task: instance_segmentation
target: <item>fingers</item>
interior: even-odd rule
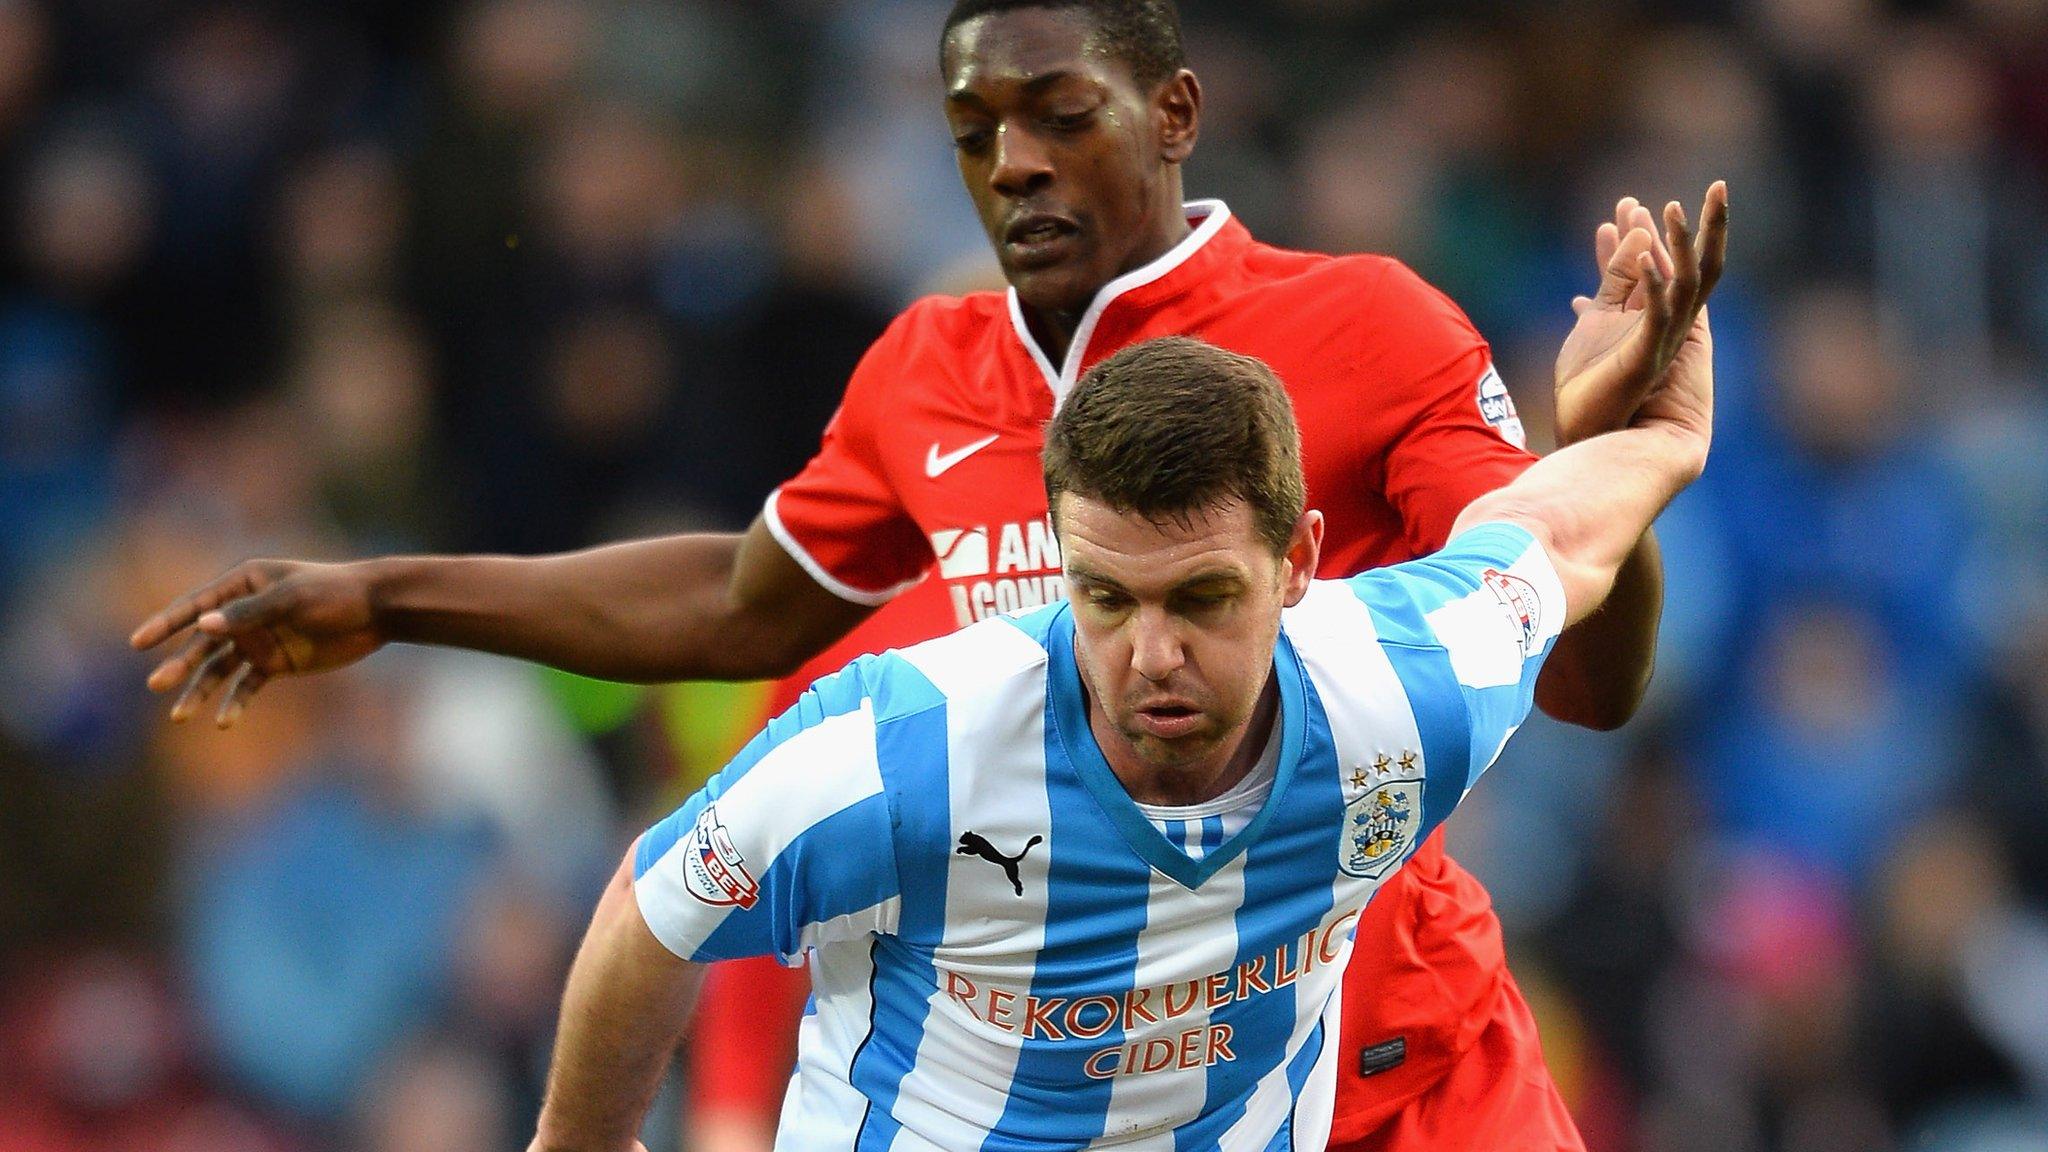
[[[245,562],[198,589],[174,600],[163,609],[148,618],[132,632],[128,642],[137,650],[145,650],[163,642],[193,624],[202,614],[255,591],[258,586],[258,562]]]
[[[1725,181],[1717,181],[1708,189],[1701,213],[1699,299],[1702,307],[1720,278],[1725,264],[1729,215],[1727,186]]]
[[[146,682],[151,691],[162,693],[196,679],[201,663],[218,653],[222,645],[232,645],[238,636],[247,641],[255,631],[273,624],[290,608],[295,593],[285,582],[255,594],[231,597],[210,588],[187,598],[151,620],[175,621],[174,631],[190,627],[193,633],[175,655],[161,662],[149,675]],[[145,635],[149,623],[135,635],[146,642],[136,644],[144,649],[161,641],[161,636]],[[226,600],[217,607],[208,602]]]
[[[191,635],[174,655],[161,662],[149,675],[146,682],[150,690],[159,693],[168,691],[186,682],[200,664],[210,653],[218,641],[213,637],[202,634]]]
[[[1597,267],[1601,270],[1603,275],[1610,264],[1619,245],[1621,232],[1612,222],[1602,224],[1596,229],[1595,246]]]
[[[217,728],[227,729],[240,719],[250,698],[267,682],[268,677],[257,669],[255,665],[244,660],[225,686],[215,720]]]
[[[170,720],[181,723],[193,718],[218,691],[219,699],[214,718],[217,728],[228,729],[242,717],[249,701],[272,678],[252,661],[243,657],[232,641],[209,640],[213,647],[198,664],[171,708]]]
[[[183,722],[197,712],[221,681],[228,670],[228,658],[233,651],[232,643],[218,640],[212,649],[198,665],[172,705],[170,717],[174,722]]]
[[[1615,211],[1614,224],[1618,233],[1625,233],[1636,226],[1635,216],[1640,209],[1639,201],[1634,197],[1626,196],[1617,201]]]
[[[1668,249],[1676,257],[1667,256],[1667,260],[1672,260],[1674,302],[1674,312],[1683,316],[1688,325],[1698,303],[1700,282],[1700,260],[1690,223],[1680,202],[1672,201],[1666,207],[1664,216]]]
[[[1662,334],[1670,331],[1677,311],[1671,290],[1672,278],[1661,268],[1653,253],[1645,252],[1640,259],[1640,269],[1646,289],[1648,321],[1652,332]]]
[[[131,647],[139,651],[151,648],[190,626],[200,614],[212,608],[220,601],[221,593],[217,584],[179,598],[147,619],[132,632],[129,641]]]
[[[1637,271],[1640,259],[1652,248],[1653,238],[1640,230],[1631,230],[1619,236],[1615,248],[1603,268],[1603,278],[1594,298],[1596,303],[1611,308],[1624,307],[1639,291],[1641,282]]]

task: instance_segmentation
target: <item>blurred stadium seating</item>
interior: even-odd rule
[[[0,1152],[496,1152],[530,1134],[561,974],[595,893],[627,837],[721,758],[761,707],[746,688],[620,689],[465,655],[396,650],[340,677],[272,686],[234,733],[167,725],[122,637],[156,604],[245,555],[551,549],[688,526],[739,527],[808,454],[856,355],[905,300],[992,277],[936,108],[935,0],[351,0],[0,0]],[[1596,1152],[1993,1152],[2048,1148],[2048,134],[2048,3],[2043,0],[1524,0],[1184,0],[1192,57],[1209,99],[1189,194],[1222,196],[1269,241],[1400,255],[1461,303],[1491,340],[1535,439],[1543,438],[1551,357],[1591,276],[1592,231],[1620,194],[1693,202],[1713,176],[1733,183],[1733,271],[1714,302],[1723,411],[1713,467],[1662,521],[1670,591],[1655,700],[1628,729],[1599,738],[1535,721],[1454,825],[1453,850],[1491,885],[1557,1072]]]

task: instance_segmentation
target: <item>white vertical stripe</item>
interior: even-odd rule
[[[867,1108],[867,1100],[850,1084],[851,1061],[869,1032],[871,1017],[870,980],[873,968],[870,943],[848,942],[821,947],[812,954],[809,966],[817,1012],[802,1019],[798,1041],[799,1072],[786,1095],[775,1143],[775,1152],[846,1152]]]
[[[1345,981],[1340,979],[1321,1016],[1323,1030],[1322,1049],[1295,1105],[1293,1137],[1294,1148],[1311,1152],[1319,1152],[1326,1147],[1333,1124],[1335,1088],[1342,1050],[1339,1042]],[[1351,953],[1348,948],[1341,963],[1347,971]]]
[[[1352,769],[1363,767],[1369,771],[1379,756],[1386,755],[1403,778],[1420,778],[1424,767],[1419,731],[1403,685],[1379,643],[1369,608],[1340,581],[1314,581],[1303,600],[1284,614],[1283,624],[1324,706],[1342,772],[1347,803],[1365,789],[1351,785]],[[1398,770],[1400,756],[1412,752],[1416,758],[1411,770]]]
[[[1150,1006],[1161,1021],[1148,1025],[1140,1021],[1122,1038],[1125,1045],[1162,1038],[1174,1040],[1190,1029],[1205,1029],[1210,1014],[1199,998],[1187,1013],[1167,1020],[1160,988],[1192,973],[1231,972],[1239,946],[1234,923],[1245,894],[1244,869],[1247,854],[1241,853],[1193,892],[1155,870],[1151,875],[1146,925],[1137,938],[1136,990],[1154,989]],[[1114,1081],[1103,1134],[1093,1145],[1152,1152],[1172,1152],[1174,1128],[1200,1116],[1205,1102],[1209,1069],[1205,1064],[1190,1068],[1118,1076]],[[1199,850],[1199,823],[1191,824],[1188,840]]]
[[[1018,869],[1025,893],[1018,897],[1002,869],[976,856],[952,854],[947,879],[946,933],[925,1029],[911,1071],[903,1080],[893,1112],[903,1127],[893,1149],[973,1149],[1004,1112],[1022,1038],[986,1022],[948,992],[948,970],[983,990],[997,985],[1021,993],[1031,985],[1031,959],[1043,943],[1049,843],[1028,850]],[[1047,836],[1051,823],[1045,780],[1043,710],[1046,656],[1042,647],[1007,621],[991,620],[901,653],[947,696],[949,779],[952,833],[973,830],[1007,853],[1018,853],[1031,836]]]

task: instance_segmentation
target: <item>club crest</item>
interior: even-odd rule
[[[1348,875],[1378,880],[1404,859],[1415,843],[1421,827],[1422,780],[1384,782],[1364,792],[1347,805],[1340,866]]]
[[[700,814],[684,848],[685,886],[692,896],[705,903],[717,906],[735,905],[745,910],[753,907],[759,898],[759,886],[717,815],[715,805],[707,805]]]

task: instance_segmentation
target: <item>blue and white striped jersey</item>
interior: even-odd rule
[[[779,1150],[1021,1150],[1113,1146],[1158,1150],[1323,1148],[1331,1119],[1340,979],[1357,914],[1380,883],[1452,810],[1528,711],[1537,670],[1565,618],[1562,590],[1548,559],[1523,529],[1495,523],[1463,533],[1438,555],[1336,582],[1318,582],[1285,616],[1273,663],[1281,697],[1278,758],[1268,796],[1251,821],[1206,852],[1169,839],[1129,798],[1093,741],[1072,650],[1074,625],[1067,604],[981,623],[942,639],[859,661],[820,681],[698,794],[641,838],[636,861],[637,902],[656,937],[680,956],[699,961],[763,954],[808,955],[815,992],[777,1142]]]

